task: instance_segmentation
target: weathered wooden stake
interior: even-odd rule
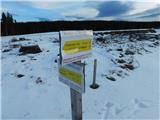
[[[72,120],[82,120],[82,94],[71,88],[70,87],[71,98],[71,102],[72,116]]]
[[[82,93],[80,93],[75,90],[71,88],[70,87],[71,98],[71,102],[72,116],[72,120],[82,120]],[[81,61],[76,61],[78,62],[74,62],[77,64],[81,64]]]
[[[94,59],[94,64],[93,77],[93,83],[89,86],[93,89],[97,89],[99,86],[100,85],[96,84],[96,76],[97,64],[97,59]]]

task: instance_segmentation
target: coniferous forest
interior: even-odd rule
[[[97,20],[71,21],[49,21],[31,22],[16,22],[16,21],[11,14],[7,12],[8,13],[2,13],[1,22],[1,36],[13,35],[28,34],[34,33],[49,32],[53,32],[63,30],[95,30],[93,31],[102,30],[112,30],[129,29],[136,29],[155,28],[160,28],[160,21],[144,22],[119,21],[107,21]]]

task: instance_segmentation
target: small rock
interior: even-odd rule
[[[24,38],[19,38],[19,41],[24,41],[26,39]]]
[[[39,76],[36,81],[36,84],[42,84],[43,82],[41,78]]]
[[[12,50],[10,49],[6,49],[1,52],[8,52]]]
[[[13,42],[20,41],[15,37],[13,37],[11,40],[11,42]]]
[[[135,67],[131,64],[126,64],[119,66],[124,69],[134,70]]]
[[[106,78],[112,81],[116,81],[117,80],[113,77],[111,76],[106,76]]]
[[[25,60],[21,60],[21,62],[25,62]]]
[[[154,42],[153,45],[158,46],[159,44],[158,40],[157,42]]]
[[[123,76],[119,73],[117,73],[117,76],[121,77]]]
[[[150,47],[155,47],[152,45],[147,45]]]
[[[134,51],[126,50],[125,54],[128,55],[134,55],[136,53],[132,52]]]
[[[54,62],[57,63],[57,59],[55,59]]]
[[[126,61],[122,59],[117,59],[117,62],[120,63],[125,63]]]
[[[112,50],[112,49],[108,49],[107,52],[113,51]]]
[[[124,51],[122,50],[124,49],[121,48],[117,49],[117,51]]]
[[[17,77],[20,78],[24,76],[23,74],[18,74]]]

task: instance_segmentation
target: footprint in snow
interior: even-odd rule
[[[28,117],[30,114],[31,113],[28,113],[24,114],[24,117]]]
[[[136,113],[143,109],[149,108],[148,107],[148,105],[143,101],[141,101],[137,99],[133,99],[129,104],[125,105],[115,105],[114,103],[108,102],[105,107],[107,107],[103,110],[105,111],[103,117],[103,119],[110,119],[108,118],[112,119],[110,118],[114,119],[112,118],[116,119],[115,118],[117,119],[122,118],[126,119],[128,118],[132,118],[133,115],[134,117]]]
[[[115,105],[111,102],[108,102],[105,106],[105,110],[104,108],[105,111],[103,117],[104,120],[107,119],[109,119],[107,118],[111,115],[112,117],[111,108]]]
[[[131,104],[133,106],[130,106],[130,110],[131,108],[130,113],[129,112],[127,116],[126,114],[127,118],[131,118],[133,116],[142,109],[144,109],[148,108],[148,105],[144,103],[144,102],[137,99],[134,99]]]

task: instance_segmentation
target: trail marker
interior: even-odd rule
[[[61,41],[60,48],[62,60],[62,65],[71,63],[82,60],[83,59],[91,56],[92,45],[93,33],[94,32],[90,31],[85,30],[83,31],[61,31],[60,33],[61,37]]]
[[[70,87],[71,88],[79,92],[79,93],[83,93],[85,92],[85,88],[84,73],[84,66],[81,62],[80,64],[74,63],[70,63],[72,64],[63,65],[63,66],[59,64],[59,80]]]
[[[82,58],[83,59],[91,56],[92,44],[93,35],[93,31],[84,30],[82,31],[60,31],[59,35],[60,41],[60,49],[59,47],[60,58],[58,66],[59,66],[59,80],[64,83],[70,87],[71,101],[72,116],[72,120],[82,120],[82,93],[86,92],[85,91],[85,68],[84,64],[81,63]]]

